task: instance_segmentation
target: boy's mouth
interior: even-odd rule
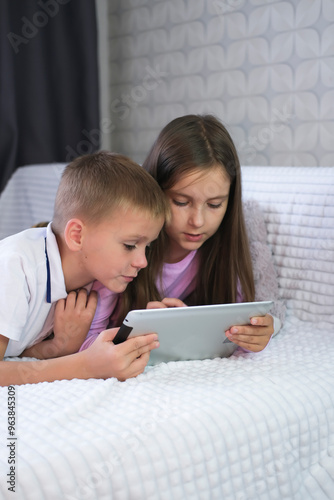
[[[131,276],[126,276],[124,275],[122,276],[125,281],[129,282],[133,281],[134,277],[135,279],[137,275]]]

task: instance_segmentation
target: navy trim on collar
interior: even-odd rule
[[[47,252],[46,240],[46,236],[45,239],[45,249],[46,261],[47,279],[47,286],[46,295],[47,303],[51,303],[51,276],[49,260]]]

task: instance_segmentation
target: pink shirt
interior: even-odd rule
[[[182,300],[190,294],[195,289],[195,279],[198,267],[198,261],[196,257],[196,251],[192,251],[182,261],[171,264],[167,263],[163,265],[162,279],[162,283],[157,279],[157,288],[162,297],[167,297],[179,298]],[[95,340],[100,332],[104,331],[108,326],[110,317],[115,310],[118,298],[118,294],[109,290],[98,282],[95,282],[92,289],[97,291],[98,295],[98,303],[94,318],[89,332],[85,340],[80,349],[80,351],[88,348]]]
[[[158,279],[156,283],[159,292],[162,297],[169,297],[178,298],[182,300],[195,290],[195,280],[198,268],[198,260],[196,257],[196,251],[192,251],[182,260],[176,263],[165,263],[162,272],[162,284]]]
[[[197,251],[191,251],[182,261],[175,263],[165,263],[163,267],[162,278],[161,283],[159,278],[156,283],[158,290],[162,297],[167,297],[178,298],[182,300],[195,290],[195,280],[198,269],[198,264]],[[88,347],[94,342],[98,335],[108,327],[110,317],[115,310],[118,298],[118,294],[109,290],[98,282],[95,282],[92,289],[98,291],[98,303],[95,315],[89,332],[85,340],[79,351],[89,348]],[[237,303],[242,301],[242,295],[238,285]]]
[[[95,281],[92,290],[97,291],[98,295],[98,301],[96,310],[92,324],[85,340],[79,350],[80,351],[87,349],[95,340],[99,334],[107,328],[109,323],[109,319],[111,315],[115,310],[119,294],[111,291],[102,285],[99,281]]]

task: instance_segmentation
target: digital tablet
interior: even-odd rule
[[[116,344],[123,342],[128,338],[153,332],[158,333],[160,347],[151,351],[149,364],[156,364],[160,362],[183,360],[191,360],[212,359],[218,357],[229,357],[238,346],[230,341],[225,335],[225,331],[232,326],[249,324],[252,317],[265,315],[273,305],[273,301],[262,301],[260,302],[252,302],[212,305],[153,309],[133,310],[128,313],[113,341]]]

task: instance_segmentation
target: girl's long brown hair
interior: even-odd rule
[[[242,207],[241,186],[241,169],[235,146],[228,132],[221,122],[212,115],[187,115],[173,120],[161,131],[146,159],[143,166],[157,181],[163,190],[171,189],[182,176],[190,173],[195,169],[209,170],[221,166],[223,172],[227,174],[231,183],[227,211],[216,233],[203,244],[198,251],[200,271],[197,276],[196,289],[185,301],[189,305],[200,305],[235,302],[237,297],[237,286],[239,280],[241,287],[244,301],[253,301],[255,295],[252,265]],[[168,237],[163,229],[157,241],[151,244],[148,256],[149,266],[141,271],[136,279],[123,294],[119,320],[123,318],[129,308],[145,308],[148,301],[162,299],[155,284],[161,277],[161,273],[168,247]]]

